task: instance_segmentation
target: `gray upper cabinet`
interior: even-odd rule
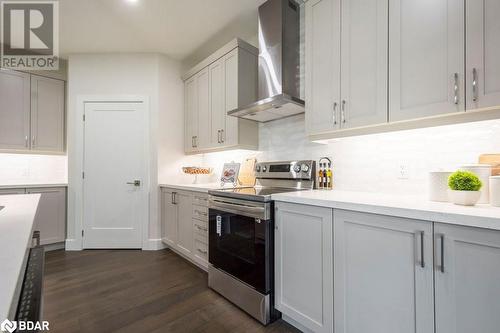
[[[183,76],[185,84],[185,105],[186,121],[185,152],[189,154],[232,149],[258,149],[258,124],[248,120],[228,116],[227,112],[251,103],[257,99],[257,50],[258,49],[236,38],[196,66]]]
[[[500,105],[500,44],[499,40],[500,32],[500,1],[496,0],[466,0],[466,11],[467,15],[466,28],[466,61],[467,65],[466,80],[467,102],[467,109],[473,109]]]
[[[306,73],[305,79],[306,109],[306,131],[310,134],[334,130],[340,128],[340,57],[340,0],[311,0],[305,3],[306,53],[305,69]]]
[[[389,9],[389,116],[390,121],[399,121],[456,112],[465,110],[464,80],[465,76],[464,70],[465,66],[464,52],[465,48],[464,28],[465,18],[463,0],[406,1],[398,0],[390,0]]]
[[[65,88],[64,81],[37,76],[31,76],[31,141],[32,149],[43,151],[48,151],[59,152],[64,151],[65,121],[65,100],[64,96]]]
[[[50,153],[63,153],[65,149],[65,81],[14,71],[2,70],[0,74],[0,99],[2,103],[0,110],[0,149],[5,150]]]
[[[1,103],[0,108],[0,149],[29,150],[30,126],[30,75],[25,73],[4,70],[0,70],[0,99]]]
[[[305,3],[306,51],[306,128],[308,135],[348,128],[387,123],[388,20],[388,0],[312,0]]]
[[[435,223],[435,249],[436,254],[435,273],[436,321],[436,333],[467,333],[471,332],[492,333],[498,333],[500,324],[500,232],[491,230],[456,226]]]
[[[341,5],[342,11],[341,20],[342,24],[341,49],[341,84],[340,119],[342,128],[350,128],[383,123],[387,123],[388,57],[388,0],[344,0]]]
[[[383,333],[434,333],[432,223],[428,222],[342,210],[334,210],[334,285],[335,333],[356,333],[360,332]]]

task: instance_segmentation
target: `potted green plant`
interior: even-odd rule
[[[472,172],[466,171],[456,171],[450,175],[448,179],[449,192],[449,200],[455,204],[460,205],[471,206],[475,205],[478,201],[481,195],[481,191],[482,183],[478,176]]]

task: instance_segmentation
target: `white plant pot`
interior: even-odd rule
[[[448,190],[448,193],[449,201],[455,204],[460,205],[469,206],[473,206],[478,202],[480,197],[481,197],[481,191],[462,191]]]

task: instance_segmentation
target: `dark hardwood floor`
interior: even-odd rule
[[[44,290],[44,320],[50,321],[50,332],[62,332],[66,333],[81,332],[149,332],[300,332],[281,320],[265,327],[219,295],[207,287],[207,274],[200,270],[169,250],[155,251],[113,250],[96,250],[77,252],[66,252],[62,251],[47,252],[46,259]]]

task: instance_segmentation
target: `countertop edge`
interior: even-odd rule
[[[340,200],[328,199],[309,198],[289,196],[285,194],[277,194],[272,196],[273,200],[280,202],[301,204],[329,208],[361,212],[382,215],[398,217],[424,221],[480,228],[496,230],[500,230],[500,208],[498,218],[487,216],[480,214],[475,215],[470,213],[466,214],[454,212],[442,212],[435,210],[416,208],[402,207],[387,205],[381,205],[370,203],[349,202]]]
[[[49,188],[64,187],[68,187],[68,183],[54,183],[52,184],[22,184],[4,185],[0,185],[0,189],[14,189],[33,188]]]

